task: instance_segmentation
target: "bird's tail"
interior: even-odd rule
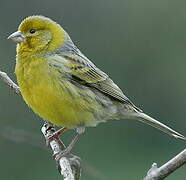
[[[186,137],[179,133],[167,126],[160,122],[149,116],[144,113],[140,112],[134,114],[136,120],[137,118],[138,120],[147,124],[160,130],[170,135],[170,136],[174,136],[173,137],[181,139],[186,140]]]

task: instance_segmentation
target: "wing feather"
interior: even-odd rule
[[[72,77],[74,81],[83,85],[95,88],[104,94],[108,96],[116,101],[122,102],[128,104],[129,104],[139,111],[142,111],[134,105],[123,93],[121,89],[110,79],[108,75],[95,66],[88,58],[86,58],[72,42],[68,36],[67,42],[64,47],[62,47],[55,52],[56,55],[57,53],[59,57],[57,61],[57,66],[59,70],[60,66],[64,72],[65,68],[70,77]],[[52,61],[50,62],[56,65],[56,61]]]

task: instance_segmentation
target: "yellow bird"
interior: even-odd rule
[[[166,133],[177,138],[184,139],[186,138],[184,136],[149,116],[144,113],[138,108],[125,96],[120,88],[113,82],[109,76],[98,68],[85,56],[81,52],[74,44],[65,30],[58,24],[49,18],[42,16],[30,16],[23,20],[19,26],[18,31],[7,37],[17,43],[17,51],[15,72],[17,77],[17,81],[23,98],[29,107],[37,114],[44,119],[56,125],[68,128],[76,128],[79,135],[84,132],[85,127],[90,126],[96,126],[99,122],[104,122],[110,119],[117,119],[121,118],[134,119],[141,121],[161,130]]]

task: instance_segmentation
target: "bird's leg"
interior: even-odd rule
[[[77,134],[67,147],[61,152],[57,154],[55,154],[55,158],[57,161],[62,157],[67,156],[65,155],[70,154],[71,151],[78,140],[80,136],[80,134]]]
[[[85,130],[85,127],[84,126],[80,126],[76,128],[76,130],[77,134],[67,147],[62,151],[59,153],[55,155],[55,159],[58,160],[62,157],[67,155],[70,154],[71,151],[78,140],[81,134],[83,134]]]
[[[59,144],[61,144],[62,147],[65,147],[62,141],[60,140],[59,135],[65,132],[67,129],[68,128],[64,127],[56,131],[55,130],[53,125],[48,123],[47,121],[48,129],[48,130],[52,130],[53,131],[52,135],[49,136],[46,141],[47,146],[48,146],[50,142],[54,139],[56,139],[57,140]]]
[[[56,154],[54,154],[55,159],[57,160],[62,159],[60,158],[70,154],[71,151],[78,140],[81,134],[83,134],[85,130],[85,127],[80,127],[76,128],[77,134],[72,140],[68,146],[66,147],[61,140],[60,141],[59,135],[63,133],[67,130],[69,129],[65,127],[64,127],[60,129],[55,132],[48,138],[49,142],[53,140],[51,139],[56,139],[61,145],[61,146],[65,149],[60,152]]]
[[[53,133],[48,139],[50,142],[53,138],[58,139],[60,134],[62,134],[67,130],[69,129],[65,127],[63,127]]]

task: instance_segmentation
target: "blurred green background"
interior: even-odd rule
[[[64,27],[80,50],[99,67],[110,75],[132,101],[147,113],[180,132],[186,135],[186,116],[185,112],[186,104],[186,26],[186,1],[180,0],[115,0],[65,0],[37,0],[27,1],[21,0],[17,1],[1,0],[0,15],[1,28],[0,43],[0,70],[5,71],[15,80],[14,70],[15,60],[15,44],[6,40],[7,36],[16,30],[19,23],[24,17],[35,14],[45,15],[55,20]],[[120,120],[101,124],[96,128],[88,128],[73,151],[82,158],[84,165],[82,180],[137,180],[142,179],[154,161],[161,165],[186,147],[185,142],[168,136],[155,129],[136,121]],[[25,104],[21,98],[17,96],[1,81],[0,86],[0,167],[1,179],[12,180],[31,180],[35,179],[56,180],[62,179],[56,170],[54,161],[49,150],[46,150],[40,129],[43,123],[41,119],[32,112]],[[166,179],[170,180],[180,180],[186,179],[186,168],[182,167]],[[62,137],[67,144],[74,134],[72,130]]]

